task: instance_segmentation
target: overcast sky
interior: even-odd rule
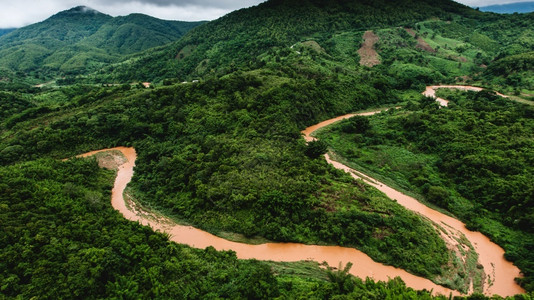
[[[20,27],[41,21],[60,11],[69,9],[76,6],[84,5],[113,16],[123,15],[127,15],[131,13],[142,13],[162,19],[171,20],[196,21],[201,20],[212,20],[222,16],[236,9],[253,6],[265,1],[264,0],[143,0],[25,0],[0,0],[0,28]],[[459,2],[474,7],[515,2],[528,2],[534,0],[460,0]]]

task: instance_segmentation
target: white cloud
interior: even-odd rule
[[[0,28],[19,27],[27,25],[41,21],[58,12],[59,11],[64,10],[63,4],[56,1],[37,1],[33,3],[29,3],[29,1],[23,0],[18,1],[8,1],[8,3],[3,3],[0,12]]]
[[[93,5],[92,7],[100,11],[113,16],[123,16],[132,13],[141,13],[165,20],[196,21],[203,20],[213,20],[232,11],[214,7],[203,7],[194,5],[182,6],[170,5],[172,6],[161,6],[137,2],[131,2],[126,4],[120,3],[115,3],[106,5],[98,4]]]

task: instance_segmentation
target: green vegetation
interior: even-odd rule
[[[140,56],[136,62],[118,65],[113,78],[124,80],[129,79],[178,77],[184,79],[197,76],[204,76],[212,73],[225,74],[239,69],[244,70],[262,67],[265,62],[260,58],[262,54],[277,49],[286,48],[298,42],[308,42],[312,40],[327,53],[331,53],[331,39],[347,32],[364,31],[370,28],[378,28],[398,26],[407,26],[432,17],[452,19],[453,15],[477,16],[481,14],[460,4],[449,1],[415,1],[411,0],[395,1],[395,6],[388,1],[336,1],[314,0],[301,1],[291,0],[266,2],[246,10],[240,10],[197,28],[175,43]],[[173,59],[181,50],[192,46],[196,47],[189,56],[179,60]]]
[[[126,55],[169,43],[177,40],[188,31],[204,22],[190,22],[166,21],[140,14],[133,14],[128,16],[115,18],[98,12],[86,7],[77,7],[59,13],[42,22],[18,29],[0,38],[0,64],[4,68],[22,72],[36,79],[45,80],[63,75],[85,73],[96,70],[106,64],[117,61]]]
[[[272,87],[272,77],[236,76],[194,84],[184,84],[147,91],[118,88],[92,88],[51,112],[29,109],[6,120],[6,137],[0,147],[0,161],[5,164],[30,158],[36,155],[63,157],[89,150],[118,145],[133,145],[139,153],[135,176],[131,185],[144,205],[166,209],[168,214],[213,232],[230,231],[252,236],[259,235],[272,240],[345,245],[360,248],[374,258],[431,278],[440,275],[448,257],[445,245],[431,225],[396,205],[376,191],[331,168],[315,154],[310,155],[297,127],[304,112],[314,112],[309,101],[322,96],[326,108],[335,106],[319,93],[326,87],[321,84],[304,83],[302,79]],[[34,120],[49,124],[32,130]],[[314,95],[306,99],[300,95]]]
[[[267,299],[276,297],[289,298],[308,297],[312,292],[314,298],[357,297],[365,294],[370,299],[385,299],[396,296],[424,299],[447,299],[443,297],[431,297],[428,291],[414,291],[397,278],[387,283],[370,280],[363,281],[347,275],[345,270],[324,270],[311,263],[268,263],[237,260],[233,252],[218,252],[210,247],[203,250],[198,250],[167,241],[167,237],[148,228],[126,220],[117,212],[111,208],[109,201],[113,172],[99,169],[95,161],[90,159],[72,159],[63,163],[57,160],[43,159],[0,168],[0,217],[2,230],[0,234],[0,291],[3,298],[9,299],[38,297],[71,299],[86,298],[212,298],[216,297],[229,298]]]
[[[375,259],[456,289],[466,289],[464,279],[476,265],[476,253],[467,253],[464,263],[449,250],[432,224],[386,198],[383,194],[327,164],[321,156],[329,145],[357,166],[389,180],[454,214],[498,242],[526,276],[519,281],[529,291],[534,290],[532,185],[533,163],[532,109],[487,93],[439,92],[453,101],[448,109],[441,109],[430,99],[421,100],[420,93],[426,84],[467,83],[489,87],[528,101],[534,96],[532,58],[532,14],[503,16],[482,13],[451,1],[379,1],[271,0],[253,8],[240,10],[187,31],[198,24],[162,21],[141,15],[114,18],[82,8],[65,11],[41,23],[20,29],[0,38],[0,294],[9,298],[41,296],[51,298],[306,298],[433,299],[427,291],[413,291],[397,278],[385,283],[348,277],[348,266],[324,270],[307,261],[293,264],[236,260],[234,253],[192,249],[169,242],[166,236],[127,221],[109,207],[109,195],[113,172],[98,169],[93,160],[59,160],[92,150],[118,146],[134,146],[139,154],[130,191],[144,207],[156,209],[172,218],[220,235],[266,240],[339,245],[358,248]],[[324,131],[319,142],[306,144],[299,133],[303,128],[334,116],[369,108],[403,106],[371,118],[356,117]],[[372,68],[360,66],[358,51],[365,30],[372,30],[380,37],[376,47],[382,63]],[[150,90],[137,83],[151,80]],[[475,293],[467,299],[488,299]],[[528,294],[514,299],[532,299]]]
[[[125,220],[119,213],[113,210],[109,202],[113,172],[100,170],[95,161],[77,159],[66,162],[46,159],[0,168],[0,217],[2,230],[0,236],[0,293],[8,298],[32,297],[73,299],[80,298],[183,298],[225,297],[230,298],[270,298],[279,294],[278,284],[267,266],[255,261],[238,261],[233,252],[218,252],[211,248],[196,250],[169,242],[166,236],[141,225]]]
[[[533,188],[531,180],[534,176],[533,153],[534,112],[532,107],[519,104],[485,91],[479,93],[439,90],[439,96],[452,100],[448,109],[439,109],[432,99],[423,99],[419,106],[409,106],[410,111],[400,110],[370,118],[370,128],[363,133],[347,130],[354,121],[348,120],[320,133],[320,139],[330,144],[336,152],[355,164],[373,173],[390,178],[404,189],[416,191],[425,199],[452,212],[465,221],[471,229],[482,231],[506,249],[506,256],[517,264],[525,274],[525,278],[521,280],[527,289],[531,289],[534,266],[530,248],[534,245],[533,224],[534,217]]]
[[[17,29],[15,28],[2,28],[4,29],[0,29],[0,36],[7,34]]]

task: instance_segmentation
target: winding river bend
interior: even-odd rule
[[[435,284],[429,280],[409,273],[401,269],[375,262],[367,255],[357,249],[334,246],[321,246],[290,243],[269,243],[258,245],[251,245],[229,241],[193,227],[180,225],[167,218],[140,209],[126,197],[125,188],[133,176],[136,157],[135,148],[118,147],[110,149],[105,149],[83,154],[84,157],[107,151],[118,150],[128,159],[118,167],[117,175],[112,192],[112,206],[121,213],[127,219],[150,227],[157,231],[168,233],[172,241],[202,249],[211,245],[218,250],[230,250],[235,251],[238,258],[279,261],[289,261],[312,260],[319,262],[325,261],[331,266],[337,266],[340,262],[344,264],[350,261],[355,265],[351,270],[351,274],[363,278],[370,277],[376,280],[385,280],[399,276],[412,288],[432,290],[436,293],[446,295],[458,295],[458,292]],[[520,275],[519,269],[504,259],[504,250],[480,233],[467,230],[462,222],[427,207],[416,200],[395,190],[380,182],[370,178],[338,162],[334,161],[327,155],[326,160],[335,167],[350,173],[355,178],[359,178],[383,192],[389,197],[405,207],[428,218],[436,223],[452,228],[464,234],[474,246],[479,256],[479,260],[493,284],[489,286],[485,283],[484,290],[485,295],[497,294],[503,296],[508,296],[525,292],[512,280]],[[304,136],[307,141],[312,140],[311,133],[318,129],[343,119],[351,117],[357,114],[347,114],[312,126],[303,131]],[[372,115],[380,111],[360,113],[359,115]]]

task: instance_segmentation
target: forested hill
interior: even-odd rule
[[[301,1],[291,0],[270,0],[255,7],[239,10],[195,29],[179,41],[161,50],[151,51],[135,64],[125,65],[126,69],[121,68],[117,74],[121,76],[129,75],[140,78],[159,76],[176,76],[186,74],[202,75],[212,70],[254,64],[257,56],[274,47],[287,46],[306,39],[314,38],[321,44],[336,33],[351,30],[363,30],[399,26],[411,26],[416,22],[434,18],[446,20],[452,20],[459,17],[477,18],[484,14],[468,7],[449,0],[429,1],[404,0],[400,1],[381,0],[377,1],[360,0],[342,1],[308,0]]]
[[[460,247],[450,247],[432,224],[371,187],[330,166],[322,156],[334,143],[327,138],[307,144],[300,133],[305,127],[346,113],[396,107],[373,117],[347,120],[332,139],[351,149],[336,152],[349,161],[360,161],[364,171],[375,166],[379,176],[450,212],[500,245],[525,275],[517,281],[529,292],[534,292],[534,235],[532,231],[532,195],[534,111],[525,105],[503,99],[486,90],[476,94],[447,94],[451,105],[441,108],[432,99],[421,96],[425,86],[443,83],[483,86],[531,104],[534,96],[534,14],[502,15],[481,12],[448,0],[376,1],[272,0],[248,9],[243,9],[192,29],[178,41],[139,53],[127,54],[154,45],[147,41],[163,40],[162,27],[171,38],[197,24],[171,23],[141,15],[113,18],[83,7],[62,12],[41,23],[23,28],[0,38],[0,68],[0,90],[0,298],[131,298],[330,299],[390,299],[431,299],[426,291],[408,291],[399,280],[376,284],[348,278],[346,268],[313,277],[307,270],[301,279],[291,266],[287,275],[265,262],[240,262],[232,252],[217,253],[211,248],[199,251],[168,242],[167,237],[122,218],[109,202],[113,173],[99,169],[96,161],[62,160],[88,151],[119,146],[134,147],[138,156],[128,194],[135,203],[176,220],[234,240],[292,242],[359,248],[377,262],[388,264],[462,292],[480,292],[497,283],[491,269],[482,269],[474,247],[459,236]],[[367,44],[378,63],[372,67],[361,63],[360,50]],[[26,75],[38,74],[56,82],[37,86]],[[136,80],[151,81],[151,88],[131,82]],[[468,299],[486,299],[476,293]],[[367,35],[377,42],[369,47]]]
[[[188,31],[203,22],[182,22],[161,20],[141,14],[137,14],[114,18],[84,6],[80,6],[59,13],[42,22],[27,26],[0,37],[0,65],[11,70],[29,72],[39,69],[41,73],[47,69],[54,71],[73,72],[84,70],[117,60],[120,56],[162,45],[176,40],[182,36]]]
[[[175,41],[185,33],[203,22],[164,21],[156,18],[141,14],[133,14],[126,16],[116,17],[100,27],[98,31],[94,34],[79,44],[83,45],[92,46],[121,54],[129,54],[159,46]]]

